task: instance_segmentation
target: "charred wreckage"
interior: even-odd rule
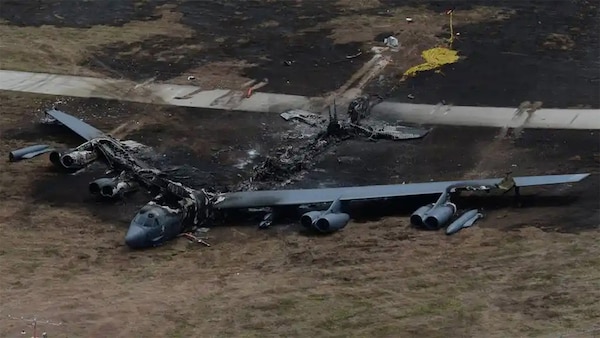
[[[49,153],[50,161],[57,167],[70,172],[80,171],[96,161],[104,162],[109,169],[106,174],[112,176],[97,179],[89,183],[89,193],[105,198],[116,199],[141,189],[148,191],[155,197],[140,209],[131,222],[125,237],[125,244],[133,249],[138,249],[158,246],[178,236],[212,224],[222,211],[242,209],[269,208],[275,211],[280,208],[321,205],[326,204],[330,207],[306,212],[300,217],[300,224],[307,229],[321,233],[329,233],[345,228],[351,217],[346,209],[347,202],[362,200],[379,200],[406,196],[439,195],[437,201],[419,208],[409,217],[413,225],[430,229],[437,229],[447,226],[446,233],[451,234],[470,226],[483,216],[480,211],[476,209],[459,212],[457,206],[451,202],[451,194],[463,191],[513,191],[518,195],[520,187],[578,182],[590,174],[575,174],[511,177],[461,181],[446,181],[400,184],[308,189],[254,190],[243,187],[239,191],[222,193],[205,189],[194,189],[172,179],[164,172],[149,165],[137,155],[144,146],[134,141],[121,141],[62,111],[52,109],[45,112],[47,120],[65,126],[87,141],[73,149],[57,151],[46,145],[32,146],[10,152],[9,160],[14,162]],[[339,123],[335,111],[326,125],[328,132],[345,130],[342,134],[352,130],[363,133],[366,129],[371,138],[375,129],[358,124],[367,117],[370,106],[368,98],[360,98],[349,106],[350,121],[344,125]],[[295,111],[282,116],[311,120],[316,116]],[[426,130],[412,130],[399,139],[422,137],[426,134]],[[273,220],[273,213],[268,213],[261,223],[262,228],[269,226]],[[322,133],[316,140],[322,140]]]

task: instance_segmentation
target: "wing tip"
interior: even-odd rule
[[[574,181],[578,182],[586,178],[592,174],[590,173],[579,173],[581,174],[576,174],[572,175],[574,180]]]

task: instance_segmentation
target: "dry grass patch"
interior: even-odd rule
[[[381,6],[382,5],[380,1],[378,0],[338,0],[337,5],[342,8],[352,9],[357,10],[362,10],[366,9],[377,8]]]
[[[87,56],[89,50],[102,45],[117,43],[130,43],[161,35],[180,38],[190,37],[193,31],[189,28],[179,23],[180,13],[173,12],[167,7],[161,7],[158,14],[162,15],[161,19],[150,21],[136,21],[130,22],[120,27],[101,25],[97,25],[90,28],[77,28],[46,26],[36,27],[19,27],[0,23],[0,55],[0,69],[8,69],[38,72],[63,73],[77,75],[97,75],[96,73],[79,65]]]
[[[191,85],[196,86],[204,90],[217,89],[237,89],[251,80],[240,75],[247,68],[254,66],[254,64],[247,63],[246,61],[231,60],[229,61],[222,61],[209,63],[189,70],[183,75],[168,80],[169,83],[185,85]],[[194,80],[188,80],[188,76],[194,76]]]

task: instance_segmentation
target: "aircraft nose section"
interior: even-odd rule
[[[129,228],[125,237],[125,242],[128,247],[135,249],[143,248],[147,246],[146,236],[146,232],[144,228],[143,228],[137,224],[131,224]]]

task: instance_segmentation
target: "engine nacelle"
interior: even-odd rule
[[[120,180],[117,178],[101,178],[89,183],[89,192],[95,195],[99,195],[104,197],[111,198],[117,197],[129,192],[137,190],[139,186],[136,182],[130,181]]]
[[[93,181],[89,183],[89,190],[91,194],[96,195],[101,195],[103,189],[106,189],[107,187],[111,189],[116,185],[116,178],[101,178]]]
[[[328,213],[317,220],[313,225],[315,229],[323,233],[327,233],[336,231],[345,227],[349,221],[350,217],[347,213]]]
[[[51,161],[55,166],[64,168],[65,169],[80,169],[90,164],[97,159],[97,154],[95,151],[87,150],[76,150],[78,151],[73,151],[63,154],[57,151],[52,151],[49,156]]]
[[[414,212],[413,213],[410,217],[410,223],[414,225],[419,227],[423,227],[425,226],[424,221],[425,218],[427,213],[431,210],[434,205],[433,203],[421,207]]]
[[[453,203],[448,202],[441,206],[435,208],[429,211],[424,221],[425,226],[430,229],[438,229],[442,226],[456,213],[457,209]]]
[[[311,211],[302,215],[300,221],[301,225],[306,228],[312,228],[314,223],[318,220],[325,211]]]

